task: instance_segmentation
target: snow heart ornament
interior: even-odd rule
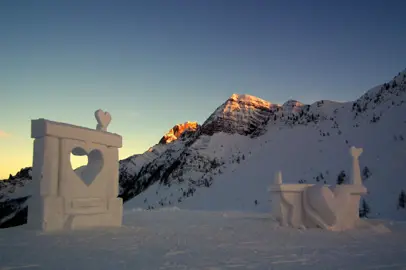
[[[98,123],[96,129],[97,130],[103,131],[107,131],[107,126],[110,124],[111,120],[111,116],[109,112],[105,112],[100,109],[96,111],[95,112],[95,117]]]

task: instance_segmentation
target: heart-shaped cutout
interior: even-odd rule
[[[350,202],[350,193],[346,190],[341,188],[337,188],[331,189],[327,186],[317,185],[313,185],[315,186],[308,187],[306,191],[307,200],[309,204],[317,213],[324,222],[330,226],[334,226],[343,219],[346,212]]]
[[[103,156],[100,150],[96,149],[93,150],[88,153],[87,151],[80,147],[77,147],[72,150],[72,155],[77,156],[87,156],[88,160],[88,164],[74,169],[74,171],[79,178],[88,186],[90,186],[102,169],[104,163]],[[71,159],[71,167],[73,165]]]
[[[107,130],[107,126],[110,124],[111,120],[111,116],[109,112],[105,112],[100,109],[95,112],[95,117],[98,123],[96,130],[101,130],[105,131]]]

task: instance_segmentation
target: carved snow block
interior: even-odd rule
[[[305,188],[312,185],[306,184],[275,184],[270,187],[271,197],[271,210],[273,215],[279,223],[283,226],[290,226],[296,228],[307,227],[311,227],[312,224],[308,224],[305,214],[302,208],[303,192]]]
[[[28,210],[28,225],[33,228],[48,231],[67,229],[75,229],[105,226],[121,227],[123,211],[122,199],[118,197],[118,164],[119,158],[117,149],[122,147],[122,136],[106,132],[107,126],[111,119],[110,115],[99,110],[95,114],[98,121],[97,130],[41,119],[32,120],[31,137],[35,139],[34,144],[33,169],[32,174],[35,190],[30,202]],[[77,155],[88,155],[88,164],[73,170],[70,160],[70,153]],[[102,114],[109,121],[104,121],[97,118]]]
[[[352,168],[351,183],[332,187],[325,185],[297,184],[282,184],[282,176],[279,171],[275,178],[274,183],[269,190],[272,194],[271,201],[272,214],[282,226],[291,226],[295,228],[300,228],[304,227],[311,228],[319,227],[327,230],[340,231],[356,228],[359,218],[359,207],[361,195],[366,194],[367,190],[362,184],[358,159],[363,150],[360,148],[350,147],[350,153],[353,159]]]
[[[359,202],[362,194],[365,194],[367,190],[364,186],[348,184],[349,185],[340,185],[332,187],[325,185],[314,185],[305,189],[304,188],[302,206],[308,222],[313,227],[318,227],[329,230],[336,231],[342,231],[355,228],[359,219]]]
[[[274,185],[270,188],[272,201],[272,214],[282,226],[290,226],[296,228],[314,228],[318,227],[324,229],[338,231],[351,229],[355,227],[359,218],[359,202],[362,194],[366,194],[366,188],[362,186],[350,185],[342,185],[332,188],[326,185],[296,184],[282,184],[280,185]]]

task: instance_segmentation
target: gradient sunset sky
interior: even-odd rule
[[[307,104],[322,99],[345,101],[354,100],[374,86],[390,79],[406,67],[406,1],[360,1],[300,0],[294,1],[182,0],[138,1],[38,0],[34,1],[0,0],[0,180],[32,163],[32,140],[30,136],[30,119],[44,118],[92,128],[96,126],[94,111],[100,108],[110,112],[113,120],[108,130],[122,135],[124,145],[120,152],[121,158],[144,151],[159,141],[162,135],[174,125],[188,120],[202,122],[222,103],[234,93],[254,95],[274,103],[282,103],[292,97]]]

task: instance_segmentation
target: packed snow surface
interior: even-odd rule
[[[126,210],[124,217],[124,227],[114,229],[97,229],[44,234],[26,229],[22,226],[0,231],[0,270],[29,269],[118,269],[254,269],[406,269],[406,223],[385,223],[386,228],[376,220],[375,225],[354,231],[338,233],[324,231],[316,229],[308,230],[297,230],[279,227],[269,214],[230,212],[215,212],[180,210],[176,208],[165,208],[156,211]]]

